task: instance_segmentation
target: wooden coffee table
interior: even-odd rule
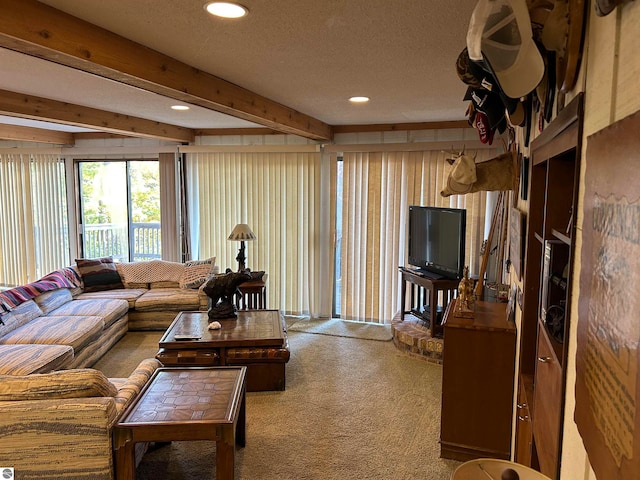
[[[180,312],[159,342],[159,350],[156,356],[165,366],[247,366],[247,391],[285,390],[285,364],[289,359],[288,341],[279,310],[245,310],[238,312],[237,319],[220,319],[221,329],[209,330],[209,319],[206,311],[190,311]]]
[[[150,379],[135,401],[124,413],[114,429],[114,442],[116,469],[116,479],[135,479],[135,442],[160,442],[206,440],[216,441],[216,480],[234,480],[235,446],[245,446],[245,381],[246,367],[211,367],[207,368],[159,368]]]

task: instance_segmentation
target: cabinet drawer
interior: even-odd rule
[[[220,355],[217,350],[199,350],[195,349],[191,350],[176,350],[160,349],[156,356],[157,359],[166,366],[216,366],[220,365]]]
[[[562,419],[563,415],[563,377],[562,370],[544,328],[538,328],[538,339],[537,358],[534,383],[535,387],[533,415],[533,434],[541,472],[553,479],[557,478],[560,452]]]

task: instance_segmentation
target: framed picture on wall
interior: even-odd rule
[[[575,420],[591,464],[598,478],[636,478],[640,469],[640,359],[639,355],[640,335],[638,283],[640,279],[640,174],[638,167],[640,163],[640,111],[588,137],[586,155],[579,300],[579,318],[577,329]]]

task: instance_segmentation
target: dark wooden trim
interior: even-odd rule
[[[466,120],[457,120],[453,121],[426,122],[408,123],[378,124],[344,125],[336,125],[332,126],[334,135],[340,133],[352,133],[392,131],[428,130],[435,129],[449,129],[472,128]]]
[[[556,117],[539,136],[534,139],[531,143],[531,156],[533,164],[535,165],[563,152],[575,147],[581,143],[582,123],[577,121],[583,117],[583,98],[584,94],[580,92]],[[553,142],[551,146],[549,144]]]
[[[286,133],[284,132],[268,128],[263,128],[258,127],[254,128],[208,128],[195,130],[195,136],[226,136],[249,135],[282,135]]]

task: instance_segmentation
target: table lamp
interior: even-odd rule
[[[245,262],[246,258],[245,253],[245,241],[250,241],[256,239],[255,235],[247,224],[240,223],[236,225],[229,236],[227,240],[236,241],[240,241],[241,245],[236,259],[238,262],[238,271],[243,271],[246,267]]]

